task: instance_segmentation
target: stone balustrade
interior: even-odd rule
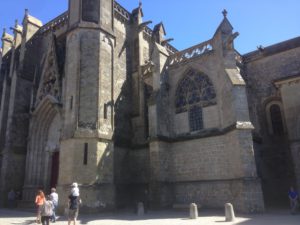
[[[182,51],[177,52],[169,57],[169,66],[171,66],[191,59],[212,51],[213,49],[211,42],[211,40],[207,41]]]
[[[40,30],[40,33],[44,33],[50,30],[55,29],[56,29],[61,25],[67,22],[69,17],[68,11],[65,12],[49,22],[42,26]]]

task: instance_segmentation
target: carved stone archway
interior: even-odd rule
[[[51,171],[53,167],[52,162],[53,157],[52,157],[54,153],[59,151],[59,143],[61,127],[61,117],[60,106],[56,99],[50,96],[46,96],[38,105],[38,106],[32,114],[30,122],[30,127],[28,141],[26,164],[25,182],[23,190],[23,200],[32,201],[35,195],[37,189],[42,188],[46,191],[50,188],[51,180]]]

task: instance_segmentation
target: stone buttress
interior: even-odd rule
[[[60,145],[60,156],[59,177],[57,189],[62,201],[66,201],[70,189],[69,185],[73,182],[78,182],[80,185],[81,197],[83,201],[83,208],[96,209],[99,207],[110,208],[114,208],[115,204],[115,193],[113,159],[114,159],[114,146],[112,141],[113,121],[113,95],[112,91],[113,81],[113,56],[115,39],[113,28],[113,0],[71,0],[69,3],[69,22],[66,43],[66,53],[65,76],[63,83],[64,88],[63,95],[63,118],[62,135]]]

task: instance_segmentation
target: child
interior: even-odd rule
[[[75,182],[70,186],[72,187],[71,191],[71,195],[75,197],[78,197],[80,195],[79,192],[78,184]]]

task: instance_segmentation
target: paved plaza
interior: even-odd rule
[[[228,225],[236,224],[243,225],[300,225],[300,214],[294,215],[290,215],[289,210],[276,210],[262,214],[242,215],[238,214],[235,222],[225,222],[224,213],[221,211],[199,210],[199,219],[193,220],[188,218],[188,212],[182,211],[152,211],[143,216],[138,216],[132,212],[128,211],[125,211],[113,213],[106,213],[87,215],[80,215],[79,218],[78,225],[82,224],[89,225],[137,225],[141,224],[146,225],[192,225],[196,224],[203,225],[221,224]],[[34,214],[35,213],[15,210],[0,209],[0,225],[32,225],[36,224]],[[61,216],[54,225],[66,225],[67,223],[65,216]]]

